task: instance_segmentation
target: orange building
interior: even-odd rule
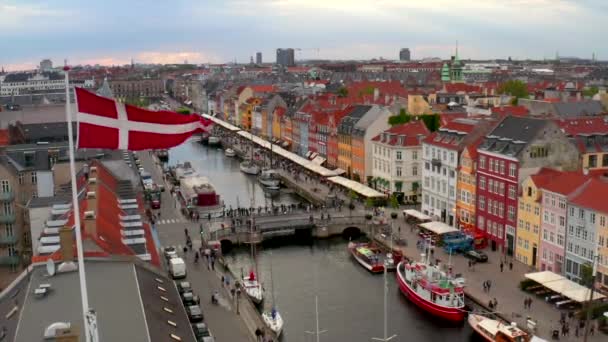
[[[476,192],[476,177],[477,155],[477,149],[480,139],[465,147],[461,155],[460,163],[458,172],[456,206],[456,218],[460,229],[473,233],[475,232],[475,216],[476,208],[475,204]]]
[[[244,103],[239,106],[240,115],[239,116],[241,120],[240,124],[243,129],[247,130],[251,130],[252,126],[253,114],[255,107],[259,106],[262,100],[256,97],[247,99]]]

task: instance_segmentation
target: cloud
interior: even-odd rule
[[[12,2],[5,0],[0,0],[0,30],[26,30],[28,31],[43,27],[51,23],[60,24],[62,20],[76,17],[73,10],[58,8],[50,8],[46,5],[32,4],[25,4],[17,2]]]

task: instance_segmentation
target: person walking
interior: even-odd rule
[[[509,270],[512,270],[513,268],[513,264],[511,260],[509,263]]]
[[[487,280],[487,287],[488,293],[490,292],[491,288],[491,280]]]
[[[501,260],[500,267],[500,271],[502,274],[504,266],[504,265],[502,261]]]
[[[256,328],[255,333],[256,337],[256,341],[261,342],[262,342],[262,332],[260,328],[258,328],[260,327]]]

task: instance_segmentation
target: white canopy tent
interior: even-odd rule
[[[434,221],[432,222],[427,222],[419,225],[420,227],[430,231],[434,233],[434,234],[441,235],[453,232],[458,232],[459,230],[444,223],[442,222]]]
[[[202,114],[202,118],[203,117],[206,119],[210,120],[216,124],[217,124],[233,132],[239,131],[242,130],[238,127],[219,119],[211,116],[207,114]]]
[[[429,216],[424,214],[417,210],[413,209],[407,209],[403,211],[407,216],[411,216],[421,221],[429,221],[433,219]]]
[[[386,195],[371,188],[360,183],[340,176],[332,177],[328,178],[328,180],[334,183],[345,187],[356,192],[357,193],[367,198],[378,197],[385,197]]]
[[[534,281],[551,290],[572,300],[580,303],[588,301],[590,297],[590,289],[553,272],[549,271],[543,271],[524,274],[526,278]],[[594,292],[593,296],[593,300],[605,298],[605,296],[600,293]]]

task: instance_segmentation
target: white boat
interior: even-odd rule
[[[272,307],[270,311],[264,311],[262,314],[262,318],[267,327],[275,333],[277,338],[279,337],[282,331],[284,322],[281,315],[276,307],[276,303],[274,295],[274,287],[272,267],[272,258],[271,256],[270,263],[271,290],[272,298]]]
[[[278,187],[280,184],[280,180],[281,182],[280,176],[276,170],[268,169],[263,169],[258,179],[259,179],[261,184],[267,187]]]
[[[175,178],[179,181],[179,185],[176,189],[177,196],[182,206],[190,208],[199,212],[199,214],[206,214],[217,211],[222,209],[223,205],[219,195],[207,177],[201,176],[194,170],[189,162],[184,162],[186,163],[177,165],[173,171]]]
[[[517,323],[506,324],[500,321],[476,314],[469,313],[468,318],[468,323],[473,329],[487,341],[524,342],[533,340],[528,333],[517,327]]]
[[[231,149],[232,148],[227,148],[225,151],[225,156],[229,157],[233,157],[237,155],[236,154],[235,150]]]
[[[263,300],[264,296],[263,297],[264,291],[261,285],[257,279],[255,275],[254,271],[251,271],[249,276],[243,278],[243,286],[248,297],[256,304],[260,304]]]
[[[240,169],[243,173],[252,175],[256,175],[260,173],[260,169],[256,164],[249,160],[245,160],[247,161],[243,161],[240,165]]]
[[[216,146],[220,145],[221,141],[219,137],[215,136],[210,136],[208,139],[208,145],[211,146]]]

